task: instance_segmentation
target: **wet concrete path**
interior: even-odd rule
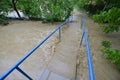
[[[41,77],[41,79],[39,80],[73,80],[75,79],[76,69],[76,60],[78,49],[80,48],[79,45],[80,36],[82,36],[78,34],[80,34],[80,25],[79,21],[80,23],[79,19],[80,20],[78,16],[74,14],[73,17],[73,22],[69,23],[67,27],[65,32],[64,33],[61,37],[61,41],[56,47],[55,52],[53,58],[50,62],[45,71]]]

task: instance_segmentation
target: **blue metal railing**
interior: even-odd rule
[[[62,23],[54,30],[46,37],[34,47],[27,53],[26,54],[23,58],[22,58],[14,65],[6,72],[1,76],[0,75],[0,80],[4,80],[8,75],[16,69],[17,70],[21,73],[27,78],[30,80],[33,80],[30,76],[25,73],[22,69],[20,69],[19,65],[23,62],[36,50],[45,42],[54,34],[58,31],[59,32],[58,37],[59,41],[61,37],[61,29],[63,26],[65,24],[69,22],[71,21],[69,21],[70,17],[68,18]]]
[[[80,47],[82,45],[83,39],[85,40],[86,50],[87,59],[88,65],[89,76],[89,80],[95,80],[94,75],[93,69],[92,62],[90,54],[90,51],[88,39],[86,27],[83,15],[82,17],[81,22],[81,28],[83,28],[82,39],[81,37],[80,43]]]

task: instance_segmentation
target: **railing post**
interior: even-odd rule
[[[83,20],[84,22],[83,18],[84,19],[82,15],[81,22],[81,30],[82,28],[84,23]]]
[[[58,34],[58,38],[60,42],[61,36],[61,28],[59,26]]]
[[[85,33],[85,30],[82,34],[82,36],[80,42],[80,47],[82,44]]]
[[[17,70],[30,80],[33,80],[31,77],[26,74],[23,70],[18,67],[16,67]]]

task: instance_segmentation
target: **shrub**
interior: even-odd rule
[[[110,48],[111,44],[111,42],[109,41],[102,41],[102,46],[104,46],[106,48]]]
[[[119,26],[118,25],[110,24],[106,26],[105,25],[101,26],[103,32],[108,33],[116,31],[117,33],[119,30]]]
[[[120,71],[120,50],[108,48],[104,48],[103,50],[102,48],[102,51],[107,59],[111,61],[110,62],[115,64]]]
[[[110,48],[111,44],[111,42],[109,41],[102,41],[102,46],[104,46],[104,48],[102,50],[104,56],[109,60],[110,60],[110,62],[116,65],[119,70],[120,70],[120,50]]]
[[[107,25],[103,25],[102,28],[103,32],[108,33],[116,31],[116,32],[119,31],[120,21],[120,9],[118,8],[113,7],[113,8],[107,11],[102,12],[99,14],[93,15],[94,22],[95,21],[99,23],[107,23]]]
[[[8,23],[8,17],[7,19],[4,15],[0,14],[0,24],[5,25],[9,24]]]
[[[71,11],[73,10],[74,4],[74,0],[63,0],[65,1],[61,0],[49,0],[43,1],[45,0],[40,0],[39,2],[40,6],[41,18],[42,18],[44,22],[48,22],[61,21],[65,20],[68,16],[70,16]]]

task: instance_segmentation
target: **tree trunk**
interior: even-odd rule
[[[104,5],[103,11],[105,11],[106,7],[107,7],[109,2],[107,1],[109,0],[106,0],[105,7]]]
[[[21,17],[16,7],[16,3],[15,0],[12,0],[13,8],[16,12],[19,18],[21,18]]]

